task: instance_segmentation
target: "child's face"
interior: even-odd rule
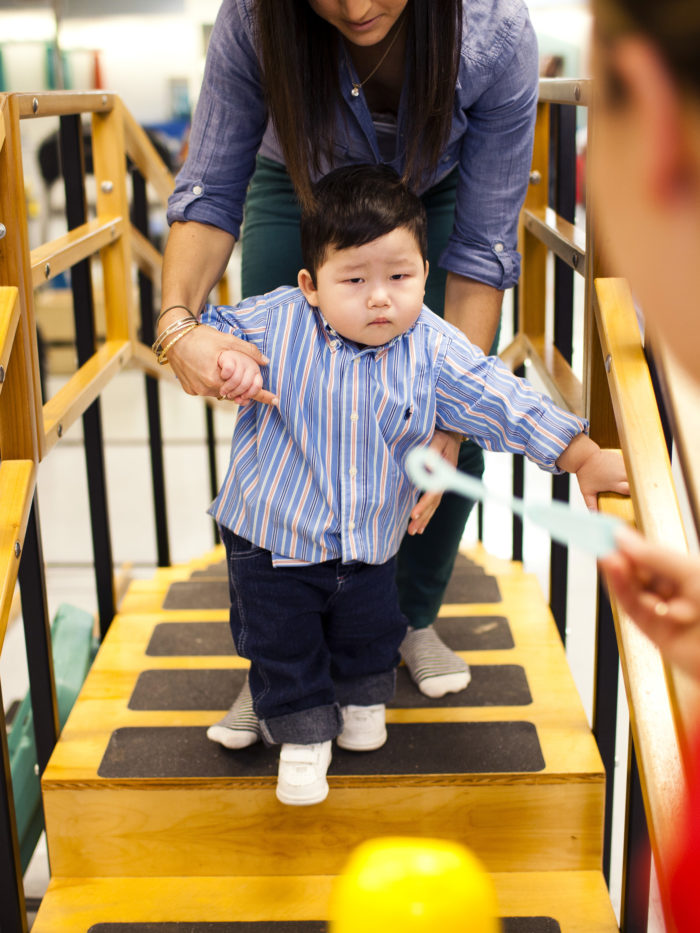
[[[399,227],[387,234],[361,246],[342,249],[329,249],[324,261],[317,271],[315,284],[307,269],[299,272],[299,285],[310,304],[320,308],[327,322],[343,337],[359,344],[370,346],[380,346],[411,327],[420,314],[429,264],[424,263],[414,235],[407,228]]]

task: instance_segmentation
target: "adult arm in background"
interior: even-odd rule
[[[503,292],[518,281],[521,260],[517,251],[518,218],[527,190],[531,165],[539,81],[539,57],[534,30],[523,6],[518,19],[511,20],[509,28],[499,21],[495,41],[492,23],[481,28],[473,21],[465,38],[469,72],[461,76],[461,87],[466,89],[482,82],[477,98],[465,105],[466,129],[459,156],[459,170],[454,229],[439,264],[448,270],[445,298],[445,319],[456,326],[485,353],[489,353],[499,325]],[[503,41],[504,29],[509,39]]]
[[[600,561],[608,586],[630,618],[657,644],[665,659],[700,680],[700,556],[677,553],[648,541],[632,529],[626,529],[617,536],[618,550]]]
[[[159,326],[160,332],[179,318],[185,317],[187,308],[193,314],[198,315],[209,293],[225,271],[235,240],[232,235],[216,227],[194,221],[173,223],[165,250],[162,279],[162,309],[173,308],[162,316]],[[254,346],[231,335],[220,333],[211,328],[197,327],[180,340],[168,351],[168,361],[187,394],[219,397],[228,395],[232,387],[222,380],[217,358],[223,350],[236,349],[247,354],[259,364],[264,364],[264,358]],[[262,388],[255,396],[256,400],[269,403],[274,396]]]

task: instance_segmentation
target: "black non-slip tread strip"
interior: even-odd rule
[[[180,622],[163,622],[155,625],[145,653],[149,656],[154,657],[236,656],[236,652],[228,622],[184,621]],[[483,615],[466,618],[439,618],[434,626],[444,643],[454,651],[507,650],[515,646],[507,619],[502,616]]]
[[[198,571],[193,573],[191,579],[171,584],[164,599],[163,608],[167,610],[218,609],[227,609],[229,605],[229,596],[228,583],[226,577],[210,576],[195,576],[203,572]],[[443,599],[443,603],[496,603],[501,601],[501,595],[496,579],[486,574],[483,569],[462,555],[458,553],[452,576]]]
[[[324,921],[243,921],[245,922],[161,923],[122,923],[116,922],[100,923],[90,927],[87,933],[327,933],[328,927]],[[560,926],[556,920],[546,917],[511,917],[502,919],[502,933],[560,933]]]
[[[354,753],[335,747],[328,775],[416,776],[429,774],[456,775],[475,773],[539,772],[545,765],[535,726],[527,721],[492,722],[387,724],[388,738],[383,748],[367,753]],[[103,778],[246,778],[275,776],[280,749],[258,743],[242,750],[230,751],[207,739],[205,727],[123,727],[112,733],[97,774]]]
[[[128,705],[131,710],[183,711],[188,710],[226,710],[232,705],[245,680],[246,671],[226,669],[155,669],[143,671],[139,676]],[[532,703],[532,698],[524,669],[518,665],[471,665],[472,680],[466,689],[437,699],[428,698],[421,693],[412,681],[404,666],[398,669],[395,698],[388,704],[388,708],[421,708],[523,706]]]

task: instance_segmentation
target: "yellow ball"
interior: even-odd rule
[[[352,854],[343,874],[336,881],[331,900],[330,933],[468,933],[499,933],[501,927],[493,882],[477,858],[465,847],[449,841],[404,837],[385,837],[363,843]]]

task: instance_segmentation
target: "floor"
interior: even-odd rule
[[[109,508],[115,568],[120,580],[151,575],[156,562],[146,416],[142,375],[127,371],[118,376],[104,393],[101,404],[105,442]],[[94,612],[96,607],[81,425],[75,424],[39,469],[38,494],[50,617],[63,602]],[[186,561],[214,546],[212,522],[205,512],[210,500],[205,446],[204,405],[171,385],[162,388],[161,405],[165,443],[165,470],[170,522],[170,540],[173,563]],[[567,652],[589,720],[592,706],[593,639],[595,563],[582,553],[571,553],[569,578]],[[9,628],[0,663],[0,675],[6,707],[24,695],[27,686],[22,623],[18,612]],[[503,506],[486,505],[484,544],[494,556],[510,557],[510,513]],[[548,593],[549,539],[535,528],[526,525],[524,551],[526,569],[538,575],[544,592]],[[226,463],[236,408],[221,402],[215,414],[216,450],[220,476]],[[24,879],[28,899],[41,899],[49,877],[46,849],[43,837]],[[511,462],[508,456],[487,453],[486,483],[495,490],[509,489]],[[537,499],[549,498],[549,477],[527,463],[526,486],[528,496]],[[626,769],[627,712],[622,705],[618,732],[622,738],[617,765],[623,780]],[[614,904],[618,910],[621,866],[616,858],[611,883]],[[616,801],[615,833],[619,844],[625,805]],[[465,530],[465,544],[477,540],[476,513]],[[506,299],[502,345],[508,342],[510,301]],[[573,482],[572,499],[576,508],[584,508]],[[48,381],[52,392],[63,379],[57,375]],[[653,921],[650,929],[663,929]]]

